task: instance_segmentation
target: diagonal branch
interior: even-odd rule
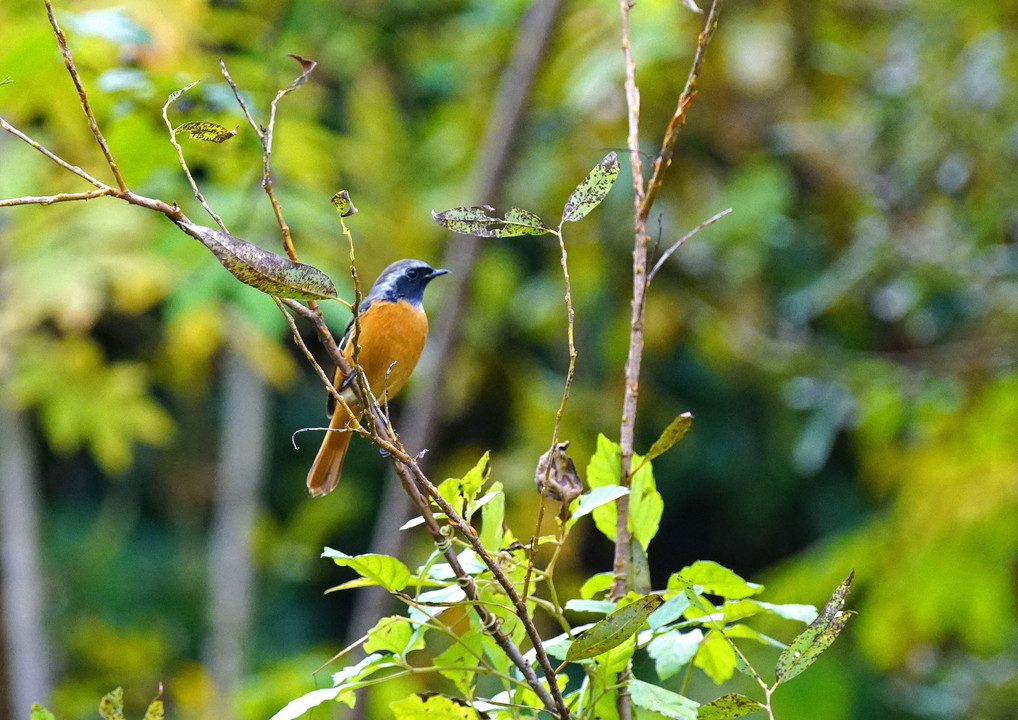
[[[49,20],[53,30],[66,67],[76,88],[81,106],[93,135],[104,155],[121,192],[127,192],[127,185],[122,175],[103,135],[98,126],[97,121],[88,101],[87,95],[67,45],[66,37],[57,22],[51,0],[44,0]]]

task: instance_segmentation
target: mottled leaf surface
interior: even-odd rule
[[[231,130],[223,126],[213,122],[207,121],[190,121],[180,125],[173,130],[174,135],[184,133],[193,139],[216,143],[221,143],[236,135],[238,131],[238,126]]]
[[[835,591],[816,619],[800,633],[780,655],[776,667],[776,682],[783,682],[796,676],[807,668],[833,643],[844,627],[853,612],[842,610],[854,575],[854,570]]]
[[[619,175],[619,164],[616,153],[613,151],[603,158],[588,174],[574,190],[565,204],[562,217],[562,222],[569,222],[576,221],[586,216],[604,200]]]
[[[198,225],[185,221],[177,221],[177,225],[185,232],[200,241],[211,250],[224,267],[240,281],[270,295],[296,299],[334,299],[337,295],[334,284],[322,271],[312,266],[292,261],[287,258],[264,250],[244,240],[218,229]]]
[[[764,708],[760,703],[746,696],[734,692],[720,697],[711,702],[700,706],[696,716],[698,720],[729,720],[740,717]]]
[[[457,233],[476,236],[496,238],[545,234],[551,231],[537,215],[520,208],[510,208],[502,218],[490,215],[496,211],[491,206],[475,206],[471,207],[457,207],[441,212],[432,211],[433,218],[436,223]]]
[[[577,637],[570,647],[566,657],[567,661],[573,661],[590,658],[605,653],[622,644],[636,633],[648,616],[665,601],[661,595],[651,594],[620,608]]]

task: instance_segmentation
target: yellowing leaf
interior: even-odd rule
[[[417,693],[401,700],[391,702],[389,706],[397,720],[480,720],[488,715],[473,708],[470,704],[463,700],[434,693]]]
[[[848,577],[835,591],[816,619],[799,634],[780,655],[776,667],[776,682],[782,682],[797,676],[814,662],[835,640],[853,613],[842,609],[854,575],[854,570]]]
[[[189,121],[180,125],[173,130],[174,135],[184,132],[192,139],[200,140],[208,142],[221,143],[236,135],[239,128],[235,127],[233,130],[229,130],[223,126],[213,122],[205,121]]]
[[[395,558],[380,554],[365,554],[357,556],[351,556],[331,548],[325,548],[322,557],[332,558],[337,565],[350,567],[365,579],[356,586],[373,585],[379,585],[391,591],[402,590],[408,583],[411,577],[409,569],[402,562]],[[348,584],[335,589],[344,589],[352,586]]]

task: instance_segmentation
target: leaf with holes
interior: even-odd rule
[[[494,217],[489,214],[495,212],[494,208],[486,206],[457,207],[441,212],[432,211],[434,222],[457,233],[479,237],[500,238],[527,235],[539,235],[551,232],[551,228],[547,227],[537,215],[520,208],[512,208],[506,212],[504,218]]]
[[[776,667],[776,683],[786,681],[798,675],[816,660],[822,652],[830,646],[841,632],[853,612],[842,610],[854,576],[854,570],[835,591],[816,619],[800,633],[780,655]]]
[[[576,221],[586,216],[604,200],[619,175],[619,164],[616,153],[612,151],[600,161],[574,190],[568,199],[563,210],[562,221],[567,222]]]
[[[184,132],[192,139],[216,143],[221,143],[236,135],[238,131],[238,126],[231,130],[223,126],[213,122],[207,121],[190,121],[180,125],[173,130],[174,135]]]

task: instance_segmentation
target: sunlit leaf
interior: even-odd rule
[[[488,715],[472,707],[467,701],[435,693],[427,693],[421,692],[400,700],[390,702],[389,706],[397,720],[480,720],[488,717]]]
[[[409,569],[398,559],[383,554],[364,554],[356,556],[351,556],[331,548],[325,548],[322,557],[332,558],[337,565],[349,567],[355,571],[366,580],[362,585],[379,585],[391,591],[402,590],[410,580],[411,575]]]
[[[442,675],[454,683],[461,693],[469,697],[472,693],[473,686],[477,672],[481,670],[479,663],[483,655],[483,644],[480,633],[465,633],[458,636],[456,641],[434,659],[434,665]]]
[[[694,661],[696,666],[703,670],[716,684],[720,684],[730,679],[736,670],[738,660],[735,650],[722,634],[715,630],[709,632],[701,644]]]
[[[696,720],[699,703],[662,687],[633,678],[629,681],[628,690],[633,703],[637,706],[676,720]]]
[[[479,538],[483,547],[493,552],[503,547],[505,536],[504,520],[505,510],[505,495],[502,484],[496,481],[490,485],[489,492],[476,503],[482,508],[482,527]],[[484,500],[490,496],[490,500]]]
[[[664,604],[653,613],[648,619],[648,626],[653,629],[657,629],[677,620],[690,605],[690,601],[682,592],[667,599]]]
[[[709,703],[699,706],[697,720],[731,720],[751,713],[764,708],[762,704],[746,696],[734,692],[720,697]]]
[[[164,720],[164,706],[162,698],[163,694],[163,687],[161,682],[159,688],[159,692],[157,696],[149,705],[144,716],[143,720]]]
[[[606,600],[580,599],[574,598],[566,602],[565,609],[569,611],[605,614],[611,613],[616,607],[616,603],[612,601]]]
[[[100,703],[99,713],[106,720],[124,720],[123,705],[123,689],[118,687],[103,697]]]
[[[433,218],[436,223],[454,232],[481,237],[503,238],[525,235],[541,235],[552,231],[537,215],[520,208],[512,208],[506,212],[504,218],[493,217],[488,213],[495,213],[494,207],[486,206],[475,206],[471,207],[456,207],[442,212],[432,211]]]
[[[407,653],[424,647],[424,640],[421,627],[411,623],[406,616],[389,616],[380,619],[367,633],[368,637],[363,646],[365,652],[389,652],[401,657]]]
[[[203,243],[238,280],[261,291],[275,296],[298,299],[334,299],[337,295],[334,284],[321,270],[266,251],[244,240],[218,229],[198,225],[185,221],[177,221],[177,225],[185,232]]]
[[[54,714],[38,703],[33,703],[30,712],[30,720],[55,720]]]
[[[590,599],[596,594],[604,592],[611,588],[614,582],[614,577],[612,572],[601,572],[593,575],[584,582],[580,589],[580,597],[586,599]]]
[[[599,162],[572,192],[565,205],[562,217],[563,222],[577,221],[585,216],[604,200],[619,175],[619,164],[616,154],[613,150]]]
[[[853,612],[842,610],[854,576],[854,570],[834,592],[816,619],[799,634],[780,655],[776,667],[776,682],[786,681],[798,675],[811,665],[837,638]]]
[[[652,460],[665,452],[678,442],[688,431],[692,423],[692,415],[687,412],[677,416],[662,433],[660,437],[653,444],[645,456],[646,461]]]
[[[703,586],[704,592],[730,599],[739,599],[754,595],[763,590],[763,585],[749,582],[738,576],[735,572],[712,561],[698,561],[682,569],[678,574],[694,585]]]
[[[589,514],[599,507],[615,500],[620,497],[629,493],[629,489],[616,485],[609,485],[596,487],[576,498],[571,505],[571,511],[570,526],[577,519]]]
[[[664,680],[674,675],[685,667],[693,658],[696,654],[703,637],[703,632],[698,627],[684,632],[676,630],[670,630],[655,637],[647,644],[647,652],[654,661],[657,674],[660,679]]]
[[[566,660],[573,661],[590,658],[607,652],[620,645],[633,636],[651,613],[665,601],[661,595],[651,594],[620,608],[578,636],[571,645]]]
[[[236,135],[238,131],[238,127],[230,130],[219,124],[208,121],[190,121],[180,125],[173,130],[174,135],[178,134],[182,132],[188,135],[192,139],[216,143],[221,143]]]
[[[631,479],[629,514],[629,527],[634,538],[646,549],[658,529],[663,510],[663,500],[657,489],[650,462],[643,463],[640,455],[633,453],[632,466],[638,469]],[[595,454],[591,456],[587,469],[587,481],[592,489],[604,486],[619,486],[621,474],[621,446],[599,433]],[[606,503],[594,508],[592,514],[596,527],[611,540],[615,541],[616,506],[612,503]]]

